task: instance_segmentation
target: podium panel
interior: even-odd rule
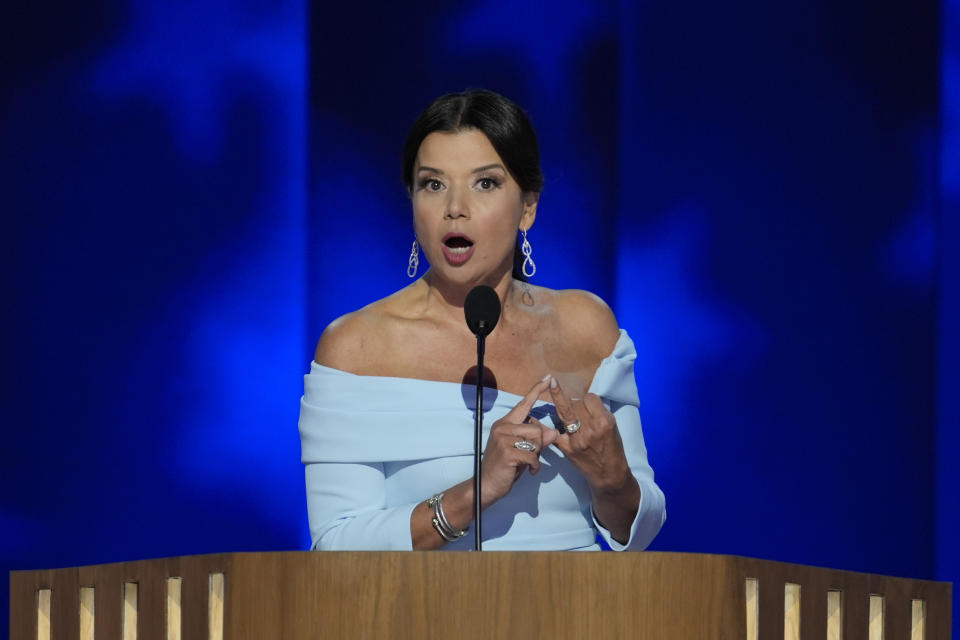
[[[858,640],[949,640],[951,584],[834,570],[730,556],[656,552],[599,553],[555,552],[277,552],[214,554],[50,570],[10,572],[10,637],[14,640],[70,640],[92,635],[97,640],[239,640],[333,638],[602,638],[625,637],[654,640],[767,640],[788,638]]]

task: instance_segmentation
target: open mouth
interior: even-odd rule
[[[466,253],[474,245],[473,241],[466,236],[461,234],[449,234],[444,238],[443,242],[446,248],[454,255],[461,255]]]
[[[444,256],[449,264],[456,266],[462,265],[469,260],[472,255],[475,248],[474,242],[466,235],[459,233],[450,233],[443,237],[443,245],[442,249]]]

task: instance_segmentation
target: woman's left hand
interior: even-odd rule
[[[551,381],[550,392],[560,419],[565,426],[580,424],[574,432],[559,435],[554,443],[585,477],[590,488],[594,515],[598,522],[609,531],[612,538],[622,544],[629,543],[632,524],[638,511],[641,498],[641,489],[628,464],[622,440],[614,417],[595,394],[587,393],[582,400],[569,398],[554,377]]]
[[[597,395],[588,392],[583,399],[571,399],[566,394],[555,377],[551,379],[550,392],[559,418],[564,425],[574,425],[579,422],[580,426],[574,433],[564,433],[559,435],[554,443],[585,477],[593,492],[615,492],[635,481],[627,461],[622,440],[614,416],[607,409]]]

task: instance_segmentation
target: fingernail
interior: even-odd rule
[[[558,383],[556,379],[557,378],[551,378],[550,384],[550,388],[556,388],[558,387]]]
[[[549,380],[551,378],[551,374],[547,373],[542,379],[542,382]]]

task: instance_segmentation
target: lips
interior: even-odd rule
[[[443,237],[442,244],[442,251],[447,262],[454,266],[459,266],[467,262],[473,254],[475,247],[474,242],[467,235],[460,233],[448,233]]]

